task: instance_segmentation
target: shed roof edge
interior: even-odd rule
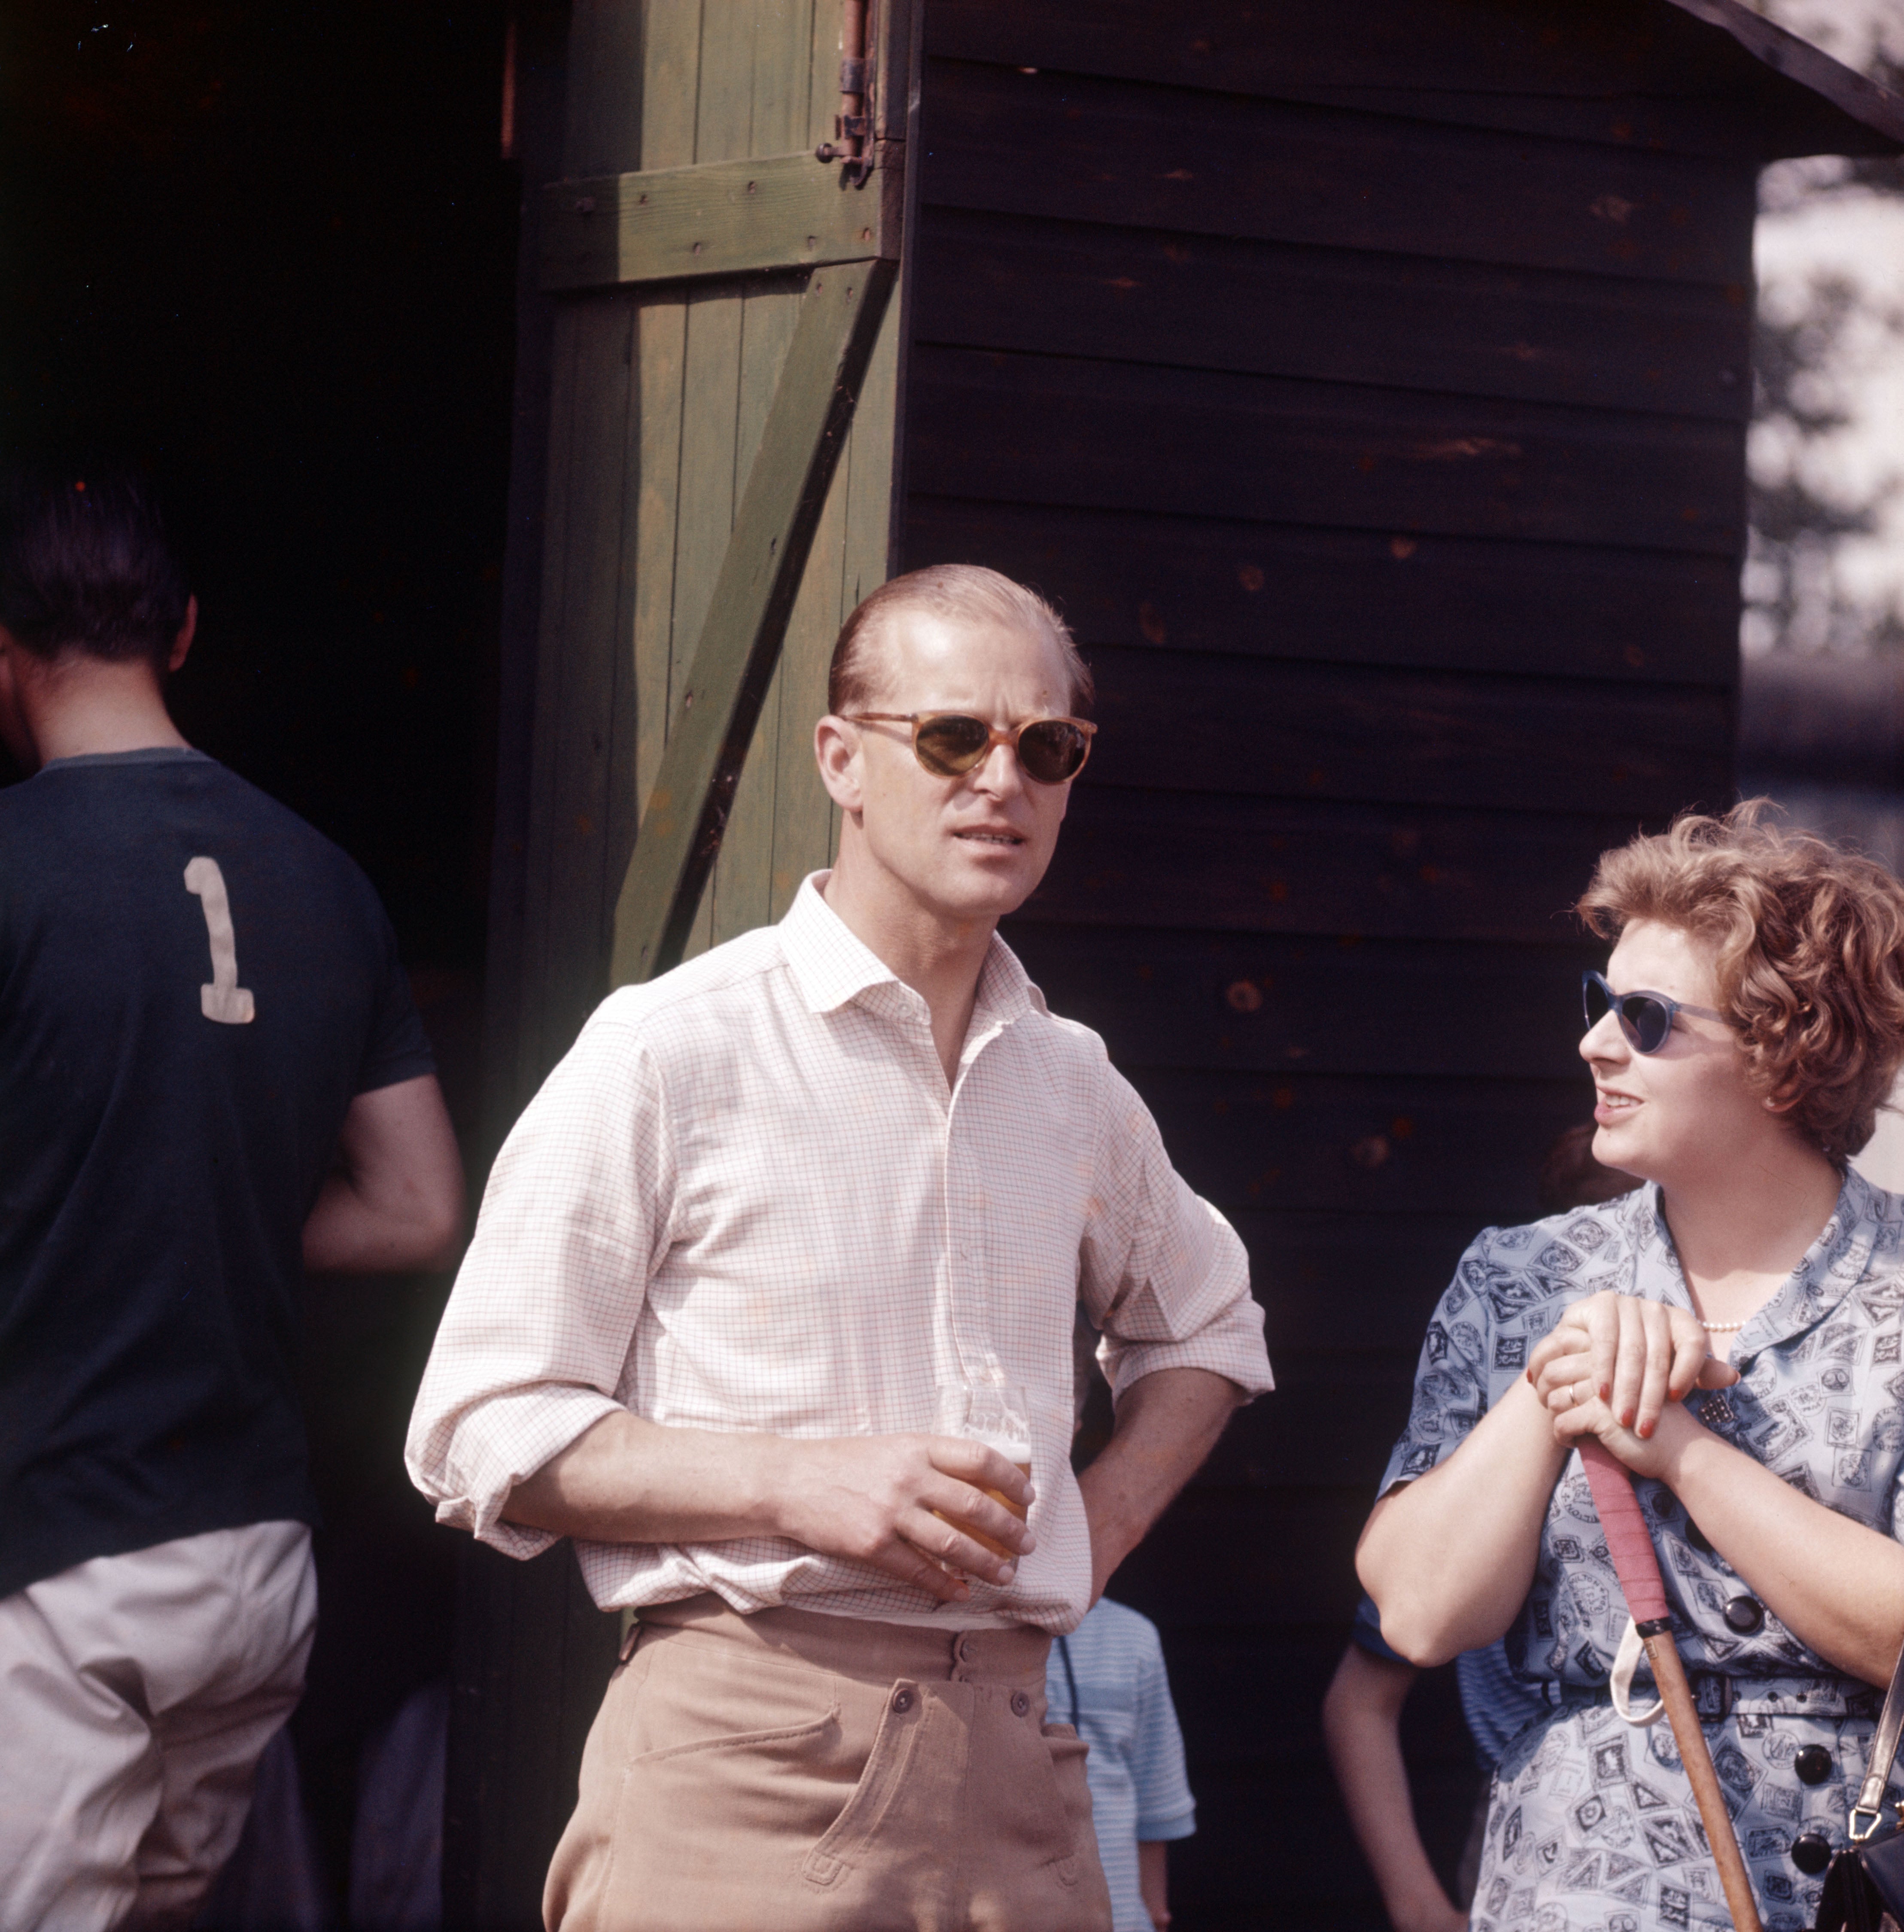
[[[1904,98],[1833,58],[1817,46],[1753,11],[1740,0],[1669,0],[1669,3],[1729,34],[1757,59],[1823,98],[1852,118],[1904,145]]]

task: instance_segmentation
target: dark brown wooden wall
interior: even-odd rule
[[[981,560],[1038,586],[1065,607],[1098,677],[1103,732],[1050,877],[1010,932],[1056,1009],[1094,1024],[1152,1106],[1181,1167],[1248,1240],[1281,1389],[1241,1418],[1209,1470],[1113,1587],[1164,1626],[1200,1804],[1200,1834],[1176,1856],[1179,1926],[1382,1922],[1328,1780],[1316,1710],[1355,1604],[1351,1547],[1399,1424],[1425,1318],[1463,1244],[1482,1224],[1531,1217],[1540,1156],[1591,1104],[1574,1049],[1581,944],[1566,914],[1602,848],[1689,805],[1730,802],[1755,168],[1769,154],[1839,146],[1857,131],[1662,0],[1218,0],[1197,10],[1140,0],[926,0],[921,180],[907,372],[905,566]],[[1446,1700],[1423,1792],[1437,1838],[1458,1846],[1473,1788]]]

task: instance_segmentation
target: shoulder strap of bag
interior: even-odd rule
[[[1874,1835],[1881,1822],[1884,1796],[1904,1730],[1904,1649],[1900,1651],[1872,1744],[1866,1774],[1849,1815],[1849,1835],[1854,1844],[1863,1844]]]

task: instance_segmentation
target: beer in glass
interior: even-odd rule
[[[1004,1384],[960,1385],[941,1390],[938,1419],[938,1433],[980,1442],[1004,1457],[1029,1478],[1032,1466],[1032,1442],[1029,1407],[1023,1390]],[[969,1523],[933,1511],[996,1556],[1016,1562],[1019,1554]],[[1022,1521],[1027,1516],[1026,1508],[999,1490],[987,1487],[984,1492]]]

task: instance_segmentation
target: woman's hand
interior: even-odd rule
[[[1606,1291],[1571,1305],[1533,1352],[1527,1374],[1555,1420],[1556,1440],[1572,1440],[1585,1432],[1599,1433],[1616,1454],[1622,1454],[1617,1436],[1650,1439],[1668,1404],[1681,1402],[1694,1388],[1717,1388],[1738,1381],[1737,1370],[1711,1354],[1705,1330],[1689,1310]]]
[[[1657,1478],[1671,1487],[1674,1463],[1690,1436],[1706,1435],[1704,1427],[1682,1403],[1668,1403],[1650,1436],[1644,1437],[1619,1424],[1610,1406],[1596,1395],[1554,1414],[1552,1424],[1555,1442],[1570,1450],[1590,1438],[1595,1438],[1634,1476]],[[1565,1400],[1568,1391],[1562,1388],[1560,1399]]]
[[[1546,1402],[1537,1414],[1557,1448],[1594,1436],[1632,1473],[1662,1481],[1758,1600],[1795,1638],[1837,1667],[1874,1686],[1887,1683],[1899,1652],[1900,1606],[1904,1604],[1904,1546],[1804,1495],[1698,1420],[1682,1400],[1693,1387],[1724,1388],[1739,1380],[1736,1370],[1711,1355],[1699,1326],[1688,1312],[1607,1293],[1575,1304],[1532,1354],[1529,1393]],[[1448,1466],[1458,1463],[1479,1430]]]

